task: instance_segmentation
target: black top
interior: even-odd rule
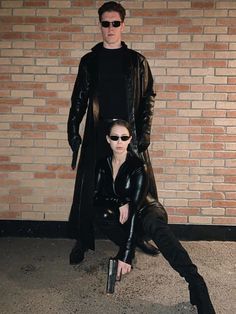
[[[107,49],[103,47],[100,52],[99,57],[99,85],[98,89],[99,93],[98,96],[100,108],[100,117],[103,119],[112,119],[117,118],[127,120],[128,118],[128,113],[126,101],[125,80],[123,67],[124,49],[123,47],[116,49]]]

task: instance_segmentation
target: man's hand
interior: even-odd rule
[[[128,220],[129,212],[129,207],[128,203],[120,207],[119,208],[120,214],[119,221],[122,225],[123,224]]]
[[[69,141],[70,146],[73,152],[78,152],[82,141],[80,135],[77,135],[75,136],[71,139]]]
[[[144,133],[139,141],[138,145],[138,149],[139,153],[143,152],[148,149],[148,148],[150,144],[150,135],[145,133]]]
[[[117,276],[117,278],[115,279],[119,280],[121,279],[121,275],[123,275],[129,273],[130,273],[131,269],[131,265],[121,261],[122,260],[118,260]]]

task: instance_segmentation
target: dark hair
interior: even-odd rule
[[[130,125],[127,121],[120,119],[116,119],[118,120],[114,120],[113,123],[112,121],[108,127],[107,134],[110,135],[111,133],[112,128],[115,126],[122,126],[126,128],[128,131],[130,136],[131,134],[132,136],[132,130]]]
[[[113,12],[118,12],[120,16],[122,22],[124,22],[125,17],[126,13],[125,9],[124,8],[121,4],[114,1],[108,1],[110,2],[105,2],[98,10],[99,20],[101,23],[102,15],[105,12],[110,12],[115,11]]]

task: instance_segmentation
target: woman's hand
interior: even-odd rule
[[[123,275],[129,273],[131,270],[131,265],[121,261],[122,260],[118,260],[117,276],[117,278],[115,279],[119,280],[121,279],[121,275]]]
[[[120,214],[119,221],[122,225],[123,224],[128,220],[129,212],[129,207],[128,203],[120,207],[119,208]]]

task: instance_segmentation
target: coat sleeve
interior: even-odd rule
[[[146,196],[148,185],[147,178],[146,169],[144,165],[138,167],[132,172],[130,180],[131,189],[129,206],[130,212],[130,216],[128,221],[129,227],[127,240],[125,246],[120,248],[118,253],[117,258],[128,264],[132,264],[132,259],[134,258],[135,246],[135,231],[134,233],[135,225],[135,221],[137,213],[140,208],[141,207]]]
[[[79,134],[79,126],[85,114],[87,108],[88,102],[88,98],[90,87],[90,80],[86,63],[83,56],[80,63],[76,80],[74,86],[71,98],[71,106],[68,119],[67,126],[68,141],[71,148],[74,151],[78,150],[81,142],[81,138]]]
[[[148,147],[150,143],[150,138],[152,121],[154,109],[154,102],[155,94],[153,88],[153,79],[151,71],[147,59],[143,58],[140,69],[141,73],[140,74],[140,87],[141,93],[140,108],[139,127],[140,131],[140,135],[138,144],[139,152],[145,151]]]

